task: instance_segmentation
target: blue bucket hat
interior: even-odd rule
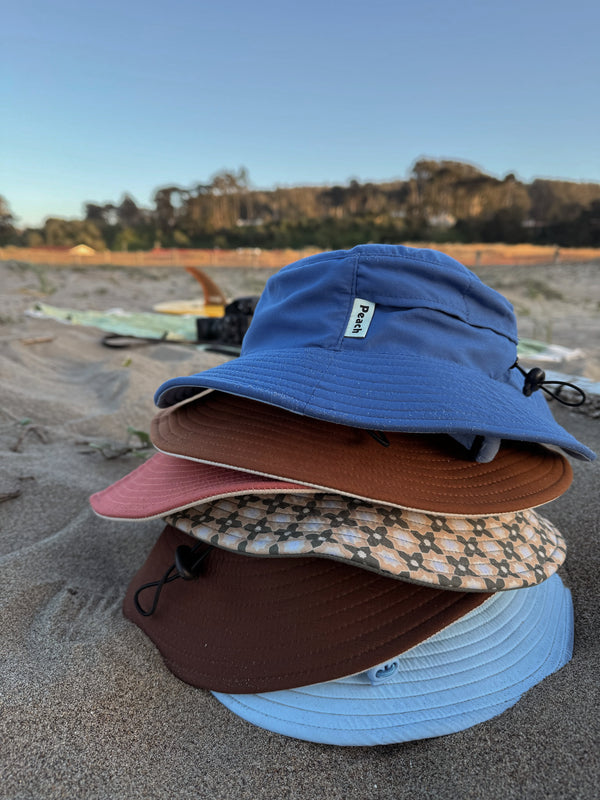
[[[517,366],[517,328],[513,308],[506,298],[480,281],[469,269],[440,251],[374,244],[311,256],[286,266],[268,280],[243,343],[240,357],[200,373],[168,380],[159,387],[154,400],[159,407],[168,407],[210,388],[268,403],[303,415],[359,428],[420,433],[448,433],[470,445],[474,437],[482,437],[492,455],[478,460],[493,458],[494,442],[502,438],[557,445],[575,457],[592,460],[596,455],[556,423],[541,391],[524,394],[525,380]]]
[[[523,694],[571,660],[573,644],[573,607],[570,593],[556,573],[545,582],[534,587],[497,593],[463,617],[396,658],[357,675],[301,688],[255,694],[229,694],[213,692],[215,697],[237,715],[262,728],[299,739],[328,744],[361,746],[397,743],[454,733],[495,717],[515,704]]]

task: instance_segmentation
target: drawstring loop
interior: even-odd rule
[[[158,580],[147,583],[138,588],[133,598],[136,609],[140,614],[147,617],[152,615],[155,611],[163,588],[166,584],[178,579],[189,580],[197,578],[202,570],[204,560],[213,548],[211,544],[196,556],[196,552],[205,542],[198,542],[193,548],[183,544],[177,547],[175,553],[175,563],[168,568],[163,577]],[[144,590],[155,587],[153,602],[149,609],[143,608],[139,600],[139,596]]]
[[[387,436],[383,432],[374,430],[367,430],[366,432],[376,441],[381,445],[385,447],[390,447],[390,442]]]
[[[580,387],[572,383],[563,381],[547,381],[545,373],[541,368],[535,367],[526,372],[519,364],[517,359],[510,369],[515,368],[524,376],[523,394],[528,397],[534,392],[541,389],[549,396],[566,406],[575,407],[581,406],[586,400],[586,394]],[[578,399],[572,401],[563,399],[560,395],[564,387],[568,387],[578,394]],[[559,387],[555,392],[545,387],[552,385]]]

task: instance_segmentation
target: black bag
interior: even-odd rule
[[[241,346],[243,338],[252,320],[255,308],[259,298],[258,296],[249,296],[236,299],[225,307],[224,317],[211,318],[207,317],[200,317],[196,319],[197,343],[209,343]]]

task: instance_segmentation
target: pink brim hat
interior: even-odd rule
[[[89,502],[98,516],[121,520],[145,520],[157,518],[203,503],[223,498],[249,494],[284,494],[288,492],[309,494],[314,493],[315,489],[307,486],[232,469],[193,461],[160,453],[156,453],[146,462],[109,487],[92,495]]]

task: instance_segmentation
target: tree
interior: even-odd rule
[[[89,202],[85,204],[85,220],[94,223],[100,227],[109,226],[114,226],[117,222],[117,210],[114,204],[108,203],[101,205]]]
[[[17,234],[16,230],[13,224],[14,220],[14,217],[6,200],[1,194],[0,197],[0,246],[6,245],[16,242]]]
[[[502,208],[493,214],[491,218],[483,222],[480,228],[482,241],[487,242],[500,242],[509,244],[513,244],[523,242],[525,238],[523,226],[524,218],[523,211],[517,206],[507,208]]]
[[[85,244],[95,249],[100,250],[104,249],[105,243],[101,232],[96,224],[88,220],[70,220],[59,218],[47,218],[44,225],[44,234],[45,244],[52,246],[67,247],[72,247],[78,244]]]
[[[154,201],[155,205],[154,218],[156,224],[159,230],[164,234],[170,235],[176,225],[179,218],[184,215],[186,206],[190,196],[190,191],[181,188],[177,186],[167,186],[157,190],[154,195]]]
[[[146,215],[143,210],[139,208],[131,196],[125,193],[120,204],[116,209],[118,223],[124,228],[129,227],[134,228],[142,224],[146,219]]]

